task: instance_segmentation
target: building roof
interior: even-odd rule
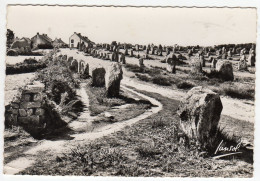
[[[80,35],[82,34],[80,33],[73,32],[75,33],[73,34],[75,34],[83,41],[87,43],[93,44],[94,46],[95,43],[88,39],[88,37]]]
[[[52,43],[52,39],[47,36],[47,34],[42,34],[41,36],[38,32],[32,39],[38,36],[39,38],[45,40],[46,43]]]
[[[27,41],[27,42],[31,42],[31,39],[26,37],[22,37],[21,39],[23,39]]]
[[[60,39],[62,38],[57,39],[59,38],[54,38],[56,39],[52,42],[63,44],[67,44],[65,42]]]

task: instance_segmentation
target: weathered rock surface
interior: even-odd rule
[[[126,54],[121,54],[120,58],[120,62],[123,64],[126,64],[125,55]]]
[[[102,67],[96,67],[98,68],[94,68],[92,71],[92,81],[91,85],[97,87],[101,87],[105,86],[105,76],[106,72],[104,68]]]
[[[170,54],[166,56],[166,61],[167,65],[166,70],[171,73],[176,73],[176,69],[177,57],[172,53],[170,53]]]
[[[78,72],[79,64],[77,60],[75,58],[71,63],[70,67],[71,71],[72,71],[76,73]]]
[[[198,56],[197,56],[193,58],[190,63],[191,69],[191,73],[194,74],[201,74],[202,72],[202,65],[200,60]]]
[[[211,68],[215,68],[214,69],[216,68],[216,64],[218,61],[218,60],[212,57]]]
[[[218,72],[219,76],[222,80],[229,81],[233,81],[234,79],[233,70],[232,63],[228,61],[221,61],[219,60],[216,64],[216,71]]]
[[[106,74],[105,78],[106,84],[106,92],[108,97],[115,97],[119,96],[120,87],[120,83],[123,77],[123,73],[121,64],[117,63],[112,63],[109,67]]]
[[[202,144],[207,143],[208,139],[212,138],[216,133],[221,113],[223,108],[221,100],[218,94],[208,89],[200,87],[193,87],[188,93],[186,97],[182,100],[178,109],[177,113],[180,117],[180,127],[183,132],[190,138],[194,138]]]

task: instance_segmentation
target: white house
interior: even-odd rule
[[[76,48],[82,45],[85,45],[87,47],[93,47],[93,46],[95,43],[89,40],[88,37],[80,35],[82,34],[80,33],[78,33],[74,32],[74,34],[70,36],[69,41],[69,47],[72,48]]]

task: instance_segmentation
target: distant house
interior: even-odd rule
[[[49,35],[45,34],[40,35],[38,32],[34,37],[31,38],[31,42],[32,48],[48,49],[53,48],[52,41],[52,39],[47,36]]]
[[[15,37],[15,36],[12,30],[8,29],[7,30],[6,36],[7,38],[6,44],[9,49],[11,45],[14,41]]]
[[[77,48],[85,46],[86,47],[93,47],[95,43],[89,40],[88,37],[80,35],[82,34],[80,33],[78,33],[74,32],[74,34],[70,36],[69,41],[69,47],[72,48]]]
[[[69,46],[64,42],[63,42],[60,37],[59,39],[57,38],[52,42],[54,43],[52,43],[54,47],[63,48],[65,48]]]
[[[31,44],[31,39],[26,37],[24,37],[19,40],[24,40],[28,42],[28,44],[32,45]]]

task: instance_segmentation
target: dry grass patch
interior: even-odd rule
[[[104,176],[159,176],[184,177],[252,177],[253,165],[247,162],[242,162],[235,157],[228,160],[214,160],[210,157],[204,154],[192,143],[185,147],[185,139],[179,134],[178,125],[178,118],[176,112],[179,102],[153,93],[142,92],[157,99],[163,104],[164,109],[158,113],[139,122],[131,127],[126,128],[109,136],[97,140],[90,144],[82,144],[68,152],[61,155],[51,155],[47,153],[41,155],[38,160],[37,164],[21,173],[21,174],[56,175],[81,175]]]

